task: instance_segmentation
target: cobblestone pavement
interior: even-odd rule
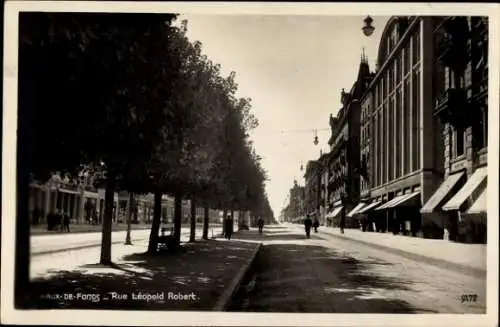
[[[284,312],[376,313],[485,313],[486,291],[486,280],[475,277],[471,277],[430,265],[426,265],[400,256],[326,235],[320,236],[313,234],[311,239],[307,239],[301,229],[279,226],[266,228],[262,236],[255,236],[265,243],[253,269],[253,274],[247,279],[234,300],[231,311]],[[475,294],[476,302],[462,302],[462,295]]]
[[[26,297],[26,308],[49,309],[57,308],[78,309],[128,309],[151,310],[211,310],[242,267],[247,265],[258,245],[251,242],[228,241],[219,239],[212,240],[200,240],[195,243],[186,243],[184,251],[173,253],[161,253],[152,256],[144,254],[147,248],[147,241],[139,241],[130,246],[119,244],[113,245],[112,253],[114,265],[105,267],[97,263],[99,258],[100,248],[91,248],[38,256],[31,259],[31,284]]]

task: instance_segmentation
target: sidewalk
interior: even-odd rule
[[[195,243],[184,243],[186,251],[177,253],[162,253],[152,256],[145,255],[147,242],[136,243],[132,246],[113,245],[114,267],[107,267],[92,263],[97,261],[99,249],[89,249],[84,262],[80,261],[75,267],[67,267],[69,258],[74,254],[68,253],[54,254],[53,262],[57,261],[57,270],[44,268],[43,278],[38,273],[31,286],[27,308],[40,309],[55,309],[59,308],[76,309],[127,309],[150,310],[223,310],[241,281],[243,275],[255,257],[260,244],[250,242],[216,239],[214,240],[199,240]],[[73,300],[46,298],[47,294],[72,296]],[[253,233],[253,231],[236,233]]]
[[[95,225],[87,224],[70,224],[70,230],[72,234],[80,233],[97,232],[102,232],[102,224]],[[30,235],[47,235],[60,234],[64,234],[67,232],[51,231],[47,231],[47,224],[42,224],[44,225],[30,226]],[[127,231],[127,224],[120,223],[115,225],[115,222],[112,226],[112,231]],[[131,229],[134,230],[150,229],[152,225],[148,224],[131,224]]]
[[[361,230],[353,229],[345,229],[343,236],[338,228],[321,226],[318,231],[332,236],[362,243],[414,259],[464,272],[468,272],[477,275],[485,275],[486,271],[486,245],[478,244],[468,244],[456,243],[444,240],[430,239],[398,235],[394,235],[390,233],[362,232]]]

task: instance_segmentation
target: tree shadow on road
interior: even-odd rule
[[[257,246],[248,242],[229,242],[210,240],[186,245],[186,251],[174,253],[160,253],[153,255],[139,253],[123,256],[120,261],[110,266],[95,264],[85,264],[73,270],[61,270],[53,272],[50,277],[36,279],[31,282],[29,290],[25,290],[28,296],[24,309],[107,309],[162,310],[210,310],[240,269],[248,260]],[[168,298],[168,293],[177,294],[188,294],[195,293],[197,300],[177,300]],[[132,294],[164,294],[156,299],[133,299]],[[49,299],[44,296],[48,294],[61,295],[61,299]],[[112,297],[112,292],[128,296],[120,299]],[[73,300],[69,299],[69,294],[74,296]]]
[[[424,308],[416,308],[409,303],[400,299],[401,292],[413,292],[412,283],[398,278],[383,276],[371,273],[371,269],[377,265],[390,265],[390,263],[373,260],[359,260],[318,245],[278,244],[269,244],[263,248],[252,271],[238,292],[230,311],[276,312],[349,313],[431,313],[435,311]]]
[[[256,233],[252,232],[242,233],[233,237],[233,239],[243,241],[259,241],[263,242],[270,241],[284,241],[303,240],[307,240],[305,233],[287,232],[288,233],[282,232],[272,232],[264,231],[263,234]],[[324,238],[316,234],[312,233],[311,235],[311,239],[319,239],[324,240]]]

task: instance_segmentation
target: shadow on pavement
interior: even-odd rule
[[[70,271],[62,270],[53,272],[50,277],[33,280],[28,291],[23,297],[27,298],[24,309],[128,309],[151,310],[210,310],[243,265],[247,263],[256,247],[254,243],[233,241],[229,242],[210,240],[186,245],[186,251],[175,253],[160,253],[153,255],[138,253],[124,256],[118,263],[108,266],[97,264],[87,264]],[[196,299],[180,300],[169,297],[169,292],[174,295],[195,293]],[[66,298],[55,299],[46,298],[46,294],[73,294],[73,300]],[[157,298],[134,299],[133,294],[156,295]],[[111,291],[122,295],[120,299],[111,297]]]
[[[270,228],[266,228],[261,235],[256,231],[250,231],[240,232],[231,238],[235,240],[246,241],[258,241],[262,242],[271,241],[280,241],[307,240],[305,232],[301,233],[294,231],[291,232],[290,229],[286,229],[278,231],[274,230],[270,230]],[[326,240],[324,238],[313,232],[312,231],[310,239],[317,239]]]
[[[431,313],[436,311],[417,308],[399,298],[398,292],[412,292],[411,283],[400,279],[370,274],[370,266],[382,264],[386,265],[389,263],[372,260],[361,261],[344,255],[325,247],[315,245],[283,244],[271,244],[263,247],[250,275],[241,287],[229,311],[276,312],[349,313]]]

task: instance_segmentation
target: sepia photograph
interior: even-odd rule
[[[416,325],[492,326],[497,324],[498,288],[498,130],[499,92],[498,33],[498,5],[455,6],[419,12],[400,5],[391,11],[389,4],[357,5],[312,4],[244,3],[157,3],[81,2],[74,7],[68,2],[8,1],[5,9],[2,232],[2,323],[205,325],[298,325],[303,324]]]

